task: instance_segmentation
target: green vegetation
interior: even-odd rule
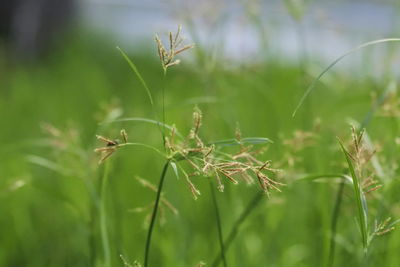
[[[196,266],[201,261],[210,266],[349,266],[399,266],[400,232],[392,229],[400,217],[399,200],[399,124],[400,104],[396,78],[389,73],[381,79],[372,78],[366,66],[363,78],[356,78],[332,67],[318,82],[313,82],[326,66],[312,66],[319,71],[311,75],[303,64],[288,63],[276,57],[262,63],[231,63],[221,59],[207,66],[208,51],[196,46],[192,51],[205,57],[190,64],[184,60],[180,65],[171,67],[165,76],[166,63],[161,66],[155,48],[139,55],[128,55],[107,43],[89,41],[84,38],[78,41],[67,42],[41,62],[15,66],[2,59],[0,67],[0,139],[2,143],[0,151],[0,266],[130,266],[136,260],[143,264],[145,248],[149,244],[148,266]],[[190,160],[201,163],[212,151],[225,158],[248,146],[268,149],[257,157],[263,163],[258,171],[271,171],[271,181],[253,171],[254,184],[248,186],[245,180],[235,176],[238,185],[227,177],[221,177],[222,187],[214,177],[184,175],[190,167]],[[112,155],[99,165],[100,156],[92,151],[103,145],[96,138],[96,134],[120,140],[117,146],[108,146]],[[313,89],[297,111],[296,117],[291,116],[308,88]],[[177,147],[171,145],[172,124],[176,126]],[[283,192],[273,190],[266,194],[270,182]],[[381,51],[399,44],[379,44]],[[193,131],[193,117],[203,119]],[[190,131],[194,137],[185,143],[185,137]],[[121,128],[126,130],[129,140],[124,140]],[[364,56],[370,47],[356,51]],[[205,143],[200,151],[197,136]],[[191,149],[188,154],[180,153],[182,148]],[[159,209],[153,209],[157,195]],[[153,185],[162,185],[162,193]],[[153,222],[153,232],[149,234],[148,229]]]

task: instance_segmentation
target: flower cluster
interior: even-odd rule
[[[195,199],[200,193],[189,177],[197,176],[214,177],[217,182],[219,191],[224,192],[224,187],[223,178],[237,185],[240,179],[249,184],[254,183],[254,178],[256,178],[262,190],[268,194],[272,189],[280,191],[279,187],[284,185],[271,178],[278,170],[271,167],[271,161],[261,161],[256,158],[257,155],[263,152],[263,150],[253,151],[253,146],[247,145],[243,142],[239,128],[236,131],[236,138],[230,143],[239,146],[239,152],[232,154],[226,153],[216,148],[219,142],[205,144],[199,136],[199,131],[202,124],[202,112],[196,107],[193,113],[193,125],[189,133],[185,139],[177,142],[176,128],[173,128],[170,135],[166,137],[166,147],[169,153],[169,158],[178,165],[184,175],[191,191]],[[192,173],[188,173],[185,169],[180,166],[182,162],[187,162]]]
[[[166,49],[158,35],[156,35],[155,39],[157,44],[158,54],[164,70],[164,73],[167,69],[167,68],[172,66],[177,65],[180,63],[180,59],[175,59],[175,56],[189,49],[194,47],[194,44],[187,45],[183,45],[184,40],[181,36],[181,30],[182,28],[180,24],[178,27],[177,33],[175,35],[171,32],[169,32],[169,49]]]

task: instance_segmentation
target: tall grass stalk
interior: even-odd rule
[[[157,214],[159,204],[161,196],[162,189],[167,171],[170,163],[170,162],[169,158],[164,165],[160,178],[159,183],[157,190],[156,200],[155,201],[153,209],[148,232],[147,237],[145,248],[144,265],[144,267],[148,267],[148,258],[150,250],[151,240],[153,230]]]
[[[101,200],[100,215],[100,224],[101,236],[104,258],[104,267],[111,267],[111,257],[109,239],[107,228],[107,222],[106,217],[107,219],[106,208],[106,192],[108,181],[109,171],[110,165],[109,167],[110,161],[107,161],[104,166],[103,173],[103,175],[101,183],[101,194],[100,196]]]
[[[215,191],[212,181],[211,183],[211,179],[209,179],[209,182],[212,199],[215,212],[216,221],[218,230],[218,235],[220,247],[220,253],[224,267],[228,267],[225,255],[225,251],[223,237],[222,231],[221,218],[215,193]]]

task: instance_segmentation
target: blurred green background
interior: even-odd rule
[[[266,24],[261,13],[244,12],[254,2],[238,2],[248,27],[254,29],[258,45],[248,56],[235,56],[246,51],[246,41],[240,49],[226,50],[229,40],[222,37],[209,43],[200,36],[206,31],[202,21],[188,13],[180,22],[188,43],[196,42],[196,47],[182,56],[182,64],[172,67],[164,80],[153,37],[154,31],[142,31],[143,39],[122,39],[83,24],[73,24],[55,38],[48,47],[25,54],[10,37],[2,40],[0,54],[0,211],[0,266],[105,266],[101,235],[99,205],[100,189],[104,166],[97,164],[99,156],[92,151],[101,145],[96,139],[95,134],[118,138],[120,129],[126,129],[131,142],[145,143],[163,149],[157,125],[140,122],[120,122],[101,124],[105,120],[132,117],[155,118],[144,89],[115,46],[119,45],[129,53],[153,94],[157,111],[161,112],[161,87],[165,87],[166,123],[175,125],[183,133],[189,132],[195,104],[203,111],[204,120],[200,135],[210,141],[234,138],[237,122],[244,137],[267,137],[273,140],[261,159],[271,159],[274,166],[283,170],[279,178],[285,185],[281,193],[273,192],[269,199],[266,195],[241,225],[236,238],[226,253],[228,266],[325,266],[328,260],[334,207],[340,185],[338,180],[323,180],[319,182],[294,182],[307,174],[347,173],[344,155],[340,152],[336,137],[349,142],[351,133],[349,123],[365,123],[367,133],[377,150],[376,159],[380,171],[375,177],[384,187],[368,196],[371,232],[375,221],[391,217],[395,220],[400,217],[398,152],[399,148],[399,119],[398,78],[399,43],[382,44],[364,49],[350,56],[326,74],[293,119],[292,114],[303,93],[319,73],[333,60],[354,46],[373,39],[397,36],[399,19],[393,19],[393,26],[385,34],[373,36],[372,29],[355,44],[351,35],[345,34],[337,41],[344,49],[314,53],[312,49],[321,45],[313,38],[302,40],[306,35],[301,32],[313,27],[306,21],[324,7],[324,1],[273,1],[294,32],[297,48],[293,51],[283,45],[284,39],[274,38],[274,24]],[[109,160],[110,173],[105,197],[107,229],[110,241],[111,266],[123,266],[120,254],[130,262],[143,260],[149,208],[140,213],[134,212],[137,207],[150,207],[156,193],[141,185],[134,177],[139,176],[156,185],[165,160],[153,151],[138,147],[129,147],[118,151]],[[170,169],[163,192],[180,213],[176,215],[164,208],[157,219],[150,256],[150,266],[194,266],[202,260],[210,266],[219,252],[219,243],[207,178],[194,176],[193,181],[203,194],[194,201],[183,178],[177,179]],[[335,240],[334,266],[399,266],[400,234],[397,230],[379,237],[371,243],[368,256],[363,258],[361,239],[356,218],[356,207],[351,185],[344,187]],[[221,215],[223,235],[227,236],[234,223],[251,200],[260,190],[257,184],[248,187],[243,182],[236,186],[224,180],[226,191],[217,195]],[[230,14],[230,3],[222,2],[215,25],[237,25],[224,17]],[[362,10],[343,0],[350,13]],[[139,5],[135,13],[145,12],[147,8]],[[396,10],[396,4],[388,2],[384,6]],[[178,10],[171,8],[170,18]],[[281,44],[282,52],[274,54]],[[366,6],[375,4],[365,0]],[[267,1],[260,6],[268,7]],[[176,31],[173,24],[169,30]]]

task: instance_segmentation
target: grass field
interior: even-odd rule
[[[130,142],[150,145],[165,154],[158,124],[137,120],[103,123],[123,118],[144,118],[162,121],[163,88],[165,108],[165,123],[176,127],[184,136],[191,130],[194,106],[202,109],[203,121],[198,134],[206,144],[221,140],[237,138],[237,127],[239,123],[242,137],[267,137],[274,143],[253,144],[255,149],[266,147],[266,151],[257,157],[262,161],[271,160],[273,168],[282,170],[270,177],[284,185],[260,197],[262,190],[257,180],[251,186],[239,177],[237,186],[223,176],[224,192],[218,192],[216,177],[192,176],[191,180],[201,194],[194,200],[182,171],[178,170],[178,180],[172,166],[167,171],[162,192],[162,201],[156,218],[150,249],[148,266],[200,266],[201,261],[211,267],[221,253],[219,226],[225,241],[236,226],[236,234],[224,248],[224,266],[399,266],[400,232],[391,228],[400,217],[399,194],[399,120],[400,104],[396,77],[389,72],[383,77],[373,77],[367,68],[360,67],[358,77],[334,67],[319,81],[294,118],[292,114],[306,89],[326,66],[300,64],[275,57],[263,63],[233,63],[222,59],[209,63],[208,52],[196,47],[184,53],[201,55],[200,59],[170,67],[165,78],[154,45],[140,54],[129,55],[147,84],[154,99],[154,112],[146,91],[118,50],[108,43],[95,46],[95,41],[69,41],[39,63],[14,64],[2,59],[0,67],[0,139],[2,143],[0,151],[0,266],[124,266],[121,254],[131,266],[135,259],[143,265],[147,234],[156,192],[141,184],[137,176],[157,186],[166,157],[147,147],[131,145],[116,149],[112,156],[99,165],[100,156],[93,150],[103,145],[95,135],[121,139],[120,130],[125,128]],[[360,153],[352,146],[351,125],[358,131],[365,127],[364,139],[359,140]],[[235,155],[241,146],[217,146],[213,149]],[[187,172],[194,172],[189,161],[171,158]],[[380,49],[396,48],[399,44],[381,44]],[[218,225],[212,191],[215,195],[220,221]],[[351,155],[342,152],[338,136]],[[374,227],[390,217],[391,221],[381,227]],[[356,53],[367,56],[370,47]]]

